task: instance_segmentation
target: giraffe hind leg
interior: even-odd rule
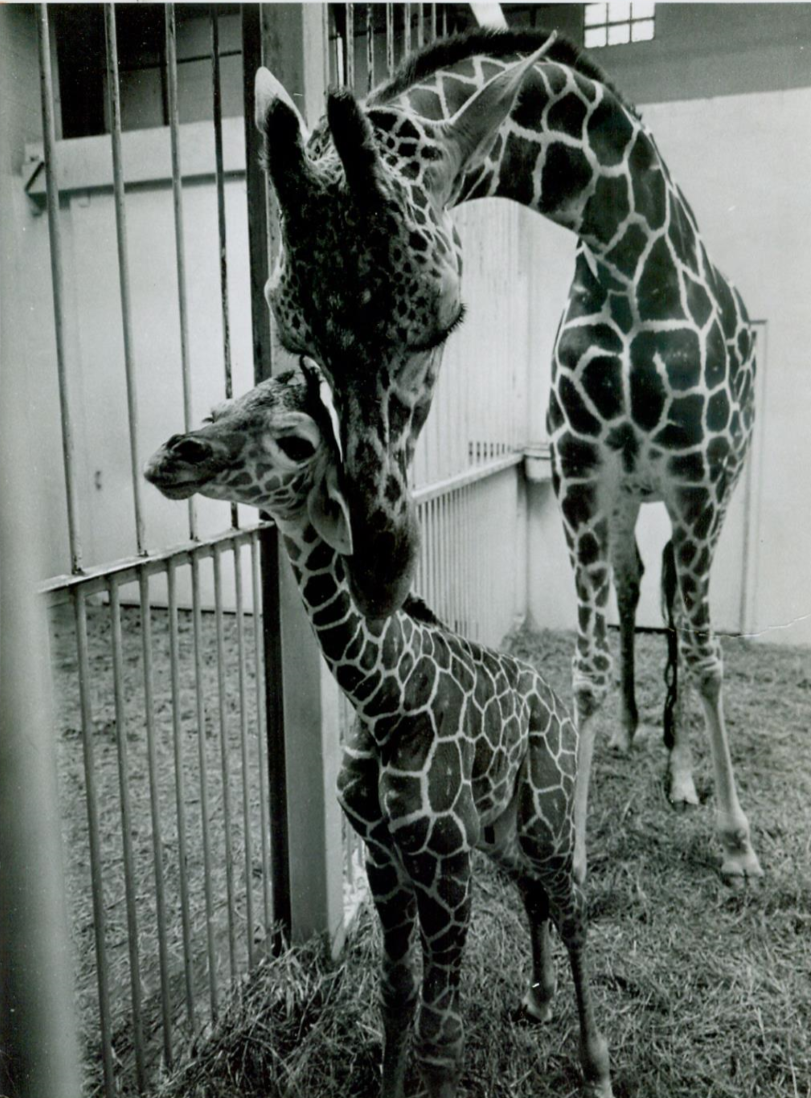
[[[689,686],[680,654],[679,636],[684,632],[683,611],[679,592],[674,548],[672,538],[664,548],[662,560],[662,609],[666,624],[668,653],[664,677],[667,689],[663,720],[665,746],[668,750],[667,795],[672,808],[683,811],[698,805],[699,801],[693,775],[693,760],[687,710],[687,697]]]
[[[739,802],[725,724],[722,700],[723,666],[719,643],[712,630],[709,601],[709,583],[712,555],[723,521],[724,509],[701,500],[702,506],[689,507],[689,492],[684,491],[686,520],[674,520],[674,544],[677,578],[683,613],[679,642],[684,661],[701,699],[712,756],[715,784],[717,828],[724,854],[720,873],[725,880],[735,886],[742,885],[746,880],[763,876],[758,858],[751,844],[748,820]]]

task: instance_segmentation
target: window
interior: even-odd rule
[[[654,2],[648,0],[637,2],[615,2],[605,3],[586,3],[585,8],[585,48],[594,48],[653,40],[654,35]]]

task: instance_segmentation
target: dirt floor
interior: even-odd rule
[[[590,873],[587,888],[591,914],[590,948],[599,1021],[610,1044],[615,1098],[809,1098],[811,1094],[811,788],[811,655],[808,651],[728,639],[724,641],[727,721],[740,794],[766,876],[760,887],[732,892],[718,878],[719,847],[713,833],[713,795],[711,770],[695,699],[691,704],[700,808],[682,815],[669,809],[664,789],[665,752],[658,735],[625,759],[611,756],[606,735],[618,713],[616,694],[602,710],[589,821]],[[373,1098],[379,1091],[380,1030],[376,1004],[378,934],[373,912],[364,910],[341,962],[333,966],[318,946],[291,951],[263,965],[234,998],[215,1030],[197,1042],[183,1067],[163,1081],[160,1096],[296,1098]],[[574,997],[562,947],[556,942],[559,988],[554,1020],[540,1028],[514,1016],[529,972],[528,941],[519,899],[497,871],[480,859],[477,868],[473,921],[463,977],[467,1045],[461,1094],[474,1098],[562,1098],[580,1093]],[[569,698],[572,634],[524,632],[511,640],[513,650],[539,667],[562,697]],[[664,639],[644,633],[638,643],[639,702],[643,720],[658,725],[663,697]]]

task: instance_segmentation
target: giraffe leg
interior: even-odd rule
[[[548,1022],[552,1015],[552,1003],[556,990],[556,980],[549,931],[549,898],[539,881],[521,874],[517,882],[528,918],[532,955],[532,975],[529,987],[522,1000],[522,1007],[528,1016],[537,1022]]]
[[[566,841],[555,843],[551,841],[547,825],[542,822],[532,827],[530,833],[522,835],[521,844],[533,868],[533,888],[547,895],[549,908],[568,953],[574,982],[580,1026],[580,1056],[585,1082],[585,1094],[590,1098],[612,1098],[608,1045],[597,1025],[590,988],[587,959],[587,916],[585,896],[573,876],[571,854],[565,855]]]
[[[611,660],[606,627],[606,610],[609,594],[610,573],[607,524],[604,519],[579,521],[575,527],[570,527],[564,500],[564,523],[574,572],[578,605],[578,638],[573,663],[573,689],[576,724],[579,733],[575,801],[575,818],[576,840],[574,856],[574,871],[576,879],[582,883],[587,872],[586,839],[588,795],[596,729],[593,719],[603,700],[610,684]]]
[[[413,886],[405,870],[380,807],[378,791],[379,765],[369,736],[358,721],[347,742],[338,782],[339,799],[350,823],[365,842],[368,881],[382,930],[383,948],[381,971],[381,1009],[383,1028],[382,1098],[404,1098],[405,1075],[412,1027],[418,996],[416,969],[416,939],[417,909]]]
[[[585,1082],[585,1094],[590,1098],[612,1098],[613,1094],[610,1076],[610,1067],[607,1043],[597,1026],[589,980],[586,944],[587,934],[586,900],[580,887],[573,879],[569,895],[559,906],[556,915],[556,921],[561,937],[568,952],[575,990],[580,1027],[580,1053]]]
[[[723,520],[723,509],[713,509],[705,505],[704,510],[693,509],[687,514],[700,516],[693,526],[700,524],[709,531],[705,544],[699,552],[694,529],[682,524],[674,525],[674,547],[678,586],[684,615],[679,640],[685,666],[696,686],[704,709],[705,723],[712,755],[717,803],[716,823],[724,854],[721,870],[722,877],[730,884],[741,885],[748,879],[762,876],[762,871],[750,841],[749,822],[739,802],[725,726],[722,700],[723,666],[719,643],[712,630],[709,601],[709,580],[712,554]]]
[[[676,810],[683,811],[698,806],[699,800],[693,776],[693,761],[687,704],[690,685],[681,648],[680,638],[685,635],[686,625],[681,597],[679,593],[673,545],[670,541],[664,550],[662,577],[662,602],[668,621],[668,666],[666,674],[668,685],[668,696],[665,707],[665,743],[668,750],[667,793],[670,805]]]
[[[461,1073],[464,1039],[460,1000],[460,977],[470,915],[470,852],[464,851],[440,858],[429,852],[402,856],[406,870],[414,883],[423,951],[423,973],[422,994],[416,1025],[416,1055],[421,1075],[429,1098],[456,1098]]]

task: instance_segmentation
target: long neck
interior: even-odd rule
[[[394,674],[406,647],[413,649],[420,629],[406,614],[398,613],[380,622],[366,620],[358,611],[351,596],[341,556],[322,539],[308,521],[280,521],[279,525],[306,611],[325,659],[337,682],[361,715],[376,716],[391,710],[398,703],[400,687]]]
[[[654,142],[638,117],[608,86],[559,62],[539,63],[526,78],[515,108],[496,136],[486,163],[465,176],[457,202],[484,197],[502,197],[517,201],[576,233],[591,252],[600,257],[615,250],[627,266],[630,252],[637,258],[647,245],[651,232],[663,227],[670,208],[679,207],[685,231],[695,228],[691,213],[670,178]],[[479,57],[435,74],[412,90],[406,98],[412,111],[449,120],[495,71],[516,59],[512,57],[495,59]]]

